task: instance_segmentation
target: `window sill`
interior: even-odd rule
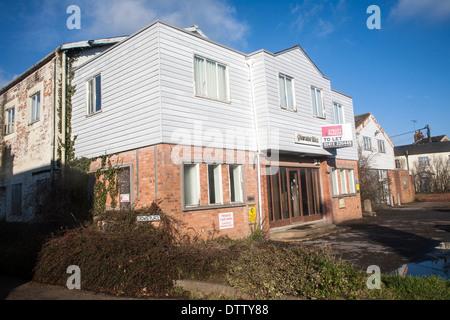
[[[197,98],[213,101],[227,104],[231,104],[231,100],[221,100],[213,98],[212,98],[205,96],[195,94],[196,99]]]
[[[88,114],[86,114],[86,118],[94,116],[98,114],[102,113],[102,108],[101,110]]]
[[[324,117],[313,115],[313,117],[321,120],[326,120],[326,117]]]
[[[358,195],[358,193],[352,193],[348,194],[334,195],[331,197],[334,199],[349,197],[353,197]]]
[[[293,109],[289,109],[280,105],[280,107],[283,111],[284,110],[291,112],[297,113],[297,108],[296,107]]]
[[[182,210],[183,212],[190,211],[206,210],[213,209],[227,208],[242,207],[246,206],[246,203],[242,202],[243,203],[222,204],[215,205],[211,205],[193,206],[188,206],[183,208]]]

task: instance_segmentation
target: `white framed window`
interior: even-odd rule
[[[348,193],[347,184],[347,170],[343,169],[340,170],[340,174],[341,192],[342,194],[346,194]]]
[[[355,194],[356,192],[355,174],[354,170],[353,169],[349,169],[348,171],[348,175],[349,193],[351,194]]]
[[[183,166],[183,170],[184,206],[198,206],[200,202],[200,192],[199,169],[199,164],[189,164],[185,163]]]
[[[372,149],[371,138],[369,137],[363,136],[363,146],[364,150],[371,151],[372,151]]]
[[[384,140],[377,139],[378,147],[378,152],[382,153],[386,153],[385,147]]]
[[[294,94],[293,79],[294,78],[281,74],[279,74],[279,84],[280,98],[280,102],[281,108],[288,109],[286,110],[296,111]]]
[[[428,167],[430,165],[428,156],[421,156],[423,157],[418,157],[418,163],[419,167]]]
[[[312,101],[313,115],[320,118],[325,118],[325,113],[324,100],[322,92],[322,90],[313,86],[311,86],[311,97]]]
[[[230,100],[228,80],[228,67],[224,64],[219,63],[215,61],[195,55],[194,58],[194,67],[195,89],[196,96],[212,99],[224,102],[229,102]]]
[[[338,170],[334,168],[333,168],[331,172],[332,191],[332,194],[335,195],[339,195],[338,175]]]
[[[233,203],[239,203],[243,202],[243,186],[242,169],[242,165],[229,165],[229,170],[230,192],[230,202]]]
[[[208,182],[209,204],[223,204],[222,189],[222,173],[221,175],[222,166],[220,165],[208,165]]]
[[[6,112],[5,123],[5,134],[10,134],[14,132],[15,118],[15,109],[14,107],[9,109]]]
[[[31,123],[37,122],[40,118],[40,92],[38,92],[36,93],[30,97],[31,101]]]
[[[88,115],[89,115],[93,114],[102,110],[102,106],[101,83],[101,76],[100,74],[96,76],[87,81],[87,111]]]
[[[334,123],[337,124],[343,124],[344,122],[344,116],[343,109],[342,105],[335,102],[333,104],[333,113]]]

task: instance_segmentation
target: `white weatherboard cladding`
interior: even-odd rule
[[[380,129],[377,125],[373,120],[371,116],[369,116],[370,118],[369,122],[362,128],[358,137],[358,142],[362,148],[362,155],[369,157],[370,161],[369,164],[371,168],[376,169],[392,170],[395,169],[394,150],[393,146],[391,145],[382,132],[380,132],[375,136],[376,131],[380,131]],[[370,137],[372,145],[372,151],[367,151],[363,149],[363,136]],[[379,153],[377,139],[383,140],[386,152],[387,153]]]
[[[358,144],[356,138],[355,126],[354,119],[354,115],[352,98],[338,92],[332,90],[331,92],[332,104],[335,103],[341,104],[343,108],[344,118],[344,123],[351,123],[352,133],[353,139],[354,139],[352,147],[340,148],[337,149],[336,156],[337,159],[354,160],[358,160]],[[331,110],[330,118],[334,121],[333,115]]]
[[[295,47],[275,55],[262,50],[248,56],[163,23],[158,22],[137,33],[118,45],[97,56],[76,70],[73,83],[77,88],[72,100],[73,109],[72,120],[73,135],[78,135],[75,146],[76,156],[91,157],[134,149],[159,143],[176,143],[234,149],[257,150],[256,137],[258,136],[261,151],[270,148],[321,156],[331,156],[330,152],[320,147],[294,143],[294,133],[299,132],[305,135],[321,136],[321,125],[333,124],[332,103],[335,96],[345,108],[345,122],[354,124],[351,98],[333,92],[330,87],[330,81],[321,74],[300,48]],[[227,66],[230,102],[223,102],[195,96],[194,58],[195,54]],[[86,81],[100,73],[102,78],[102,112],[89,116],[86,112]],[[296,112],[280,109],[278,73],[293,77]],[[326,110],[326,118],[322,119],[312,116],[311,85],[322,89]],[[338,158],[357,160],[355,148],[337,149]],[[259,130],[256,135],[255,122]],[[248,64],[252,65],[251,73]]]
[[[194,145],[200,145],[212,147],[255,150],[255,136],[248,66],[244,55],[233,51],[208,41],[204,41],[167,26],[161,24],[160,34],[161,109],[162,127],[162,140],[166,143],[183,142],[178,138],[182,131],[186,133],[186,141]],[[198,55],[225,65],[228,69],[230,102],[221,102],[195,96],[194,73],[194,55]]]
[[[90,157],[113,153],[153,144],[160,141],[159,88],[157,25],[154,25],[101,55],[95,59],[76,70],[72,84],[77,88],[72,100],[72,125],[73,135],[78,135],[75,146],[76,156]],[[101,73],[102,99],[102,112],[87,117],[86,108],[86,81],[96,75]]]
[[[329,80],[323,76],[299,48],[292,48],[291,50],[275,55],[262,51],[251,56],[255,60],[253,86],[257,100],[257,117],[262,149],[271,147],[283,151],[304,153],[321,156],[329,156],[330,152],[320,147],[294,143],[294,132],[300,132],[305,135],[321,136],[321,126],[334,123],[332,112],[332,101],[336,94],[331,89]],[[278,77],[279,73],[292,77],[294,81],[295,106],[296,111],[285,110],[280,107],[279,83]],[[312,108],[311,95],[311,85],[320,88],[324,97],[325,111],[325,119],[314,117]],[[357,160],[357,153],[355,148],[343,148],[337,151],[338,158],[353,160]],[[271,135],[275,132],[279,135],[278,145],[265,144],[263,140],[266,131]],[[352,109],[352,98],[339,94],[343,98],[339,100],[343,105],[345,109]],[[345,115],[346,123],[352,123],[354,128],[353,109]]]

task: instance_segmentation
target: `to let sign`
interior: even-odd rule
[[[322,126],[322,140],[323,148],[338,148],[349,147],[353,146],[353,141],[351,124],[340,124],[336,125],[332,125]]]

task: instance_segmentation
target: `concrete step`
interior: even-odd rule
[[[270,235],[271,240],[280,241],[303,241],[339,232],[345,231],[347,228],[337,227],[336,225],[325,222],[320,222],[316,223],[302,225],[292,226],[288,228],[271,230]]]

